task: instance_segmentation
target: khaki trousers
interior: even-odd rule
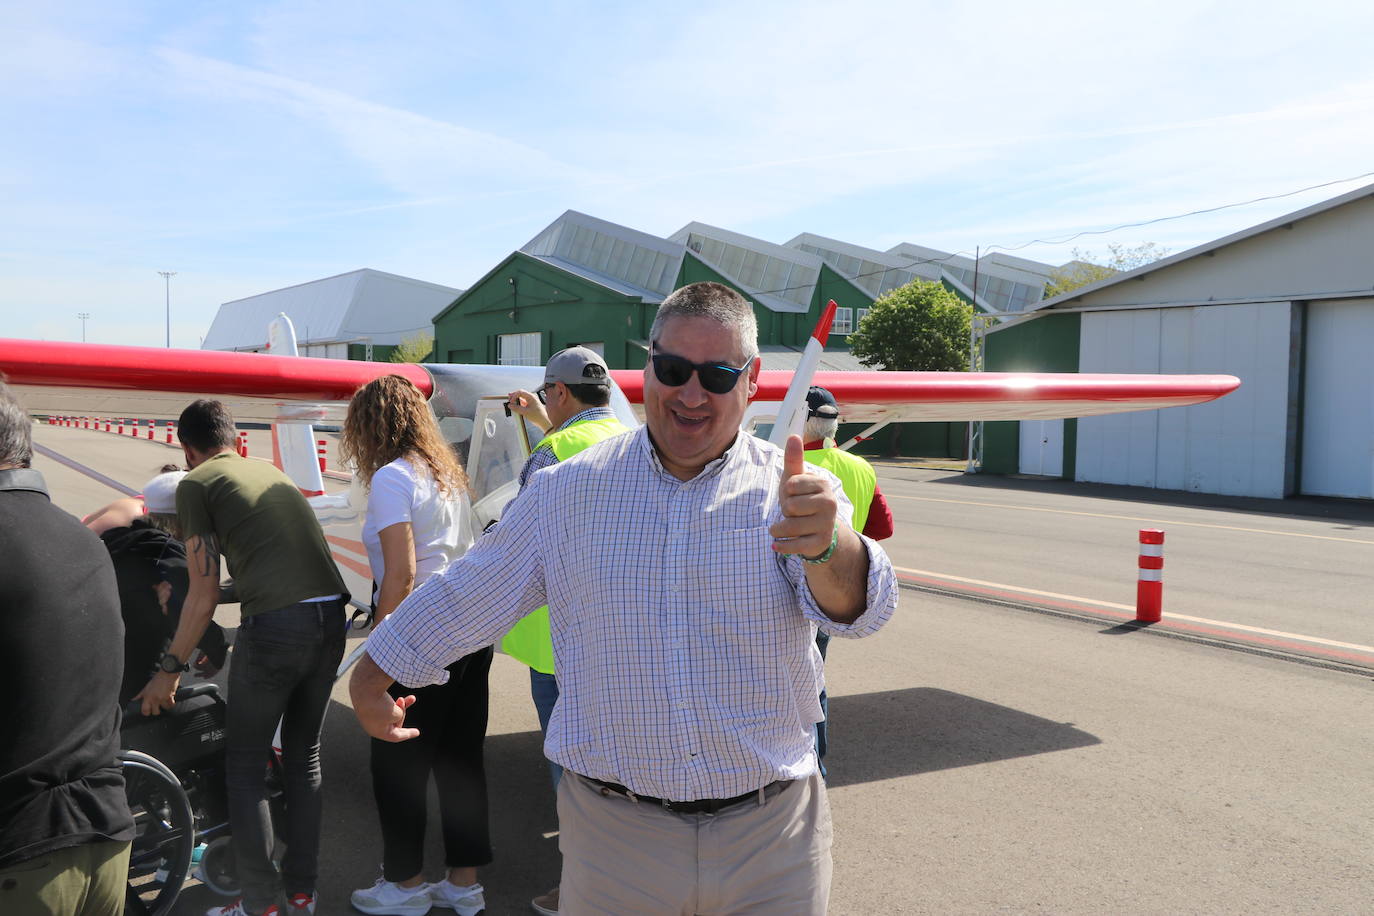
[[[28,860],[0,871],[0,912],[8,916],[121,916],[124,911],[130,851],[130,842],[102,841],[63,848]]]
[[[724,916],[728,914],[822,916],[826,911],[831,880],[832,824],[825,788],[818,773],[796,781],[761,805],[751,799],[713,815],[682,815],[603,791],[601,786],[568,772],[560,784],[557,802],[563,867],[560,888],[560,916],[611,914],[615,916]]]

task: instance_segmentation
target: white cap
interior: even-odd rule
[[[188,474],[184,471],[161,473],[148,482],[143,489],[143,498],[147,513],[166,514],[176,514],[176,490],[181,480]]]

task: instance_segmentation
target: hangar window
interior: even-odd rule
[[[853,331],[853,308],[837,308],[832,323],[831,334],[847,335]]]
[[[540,332],[518,334],[506,334],[498,336],[498,364],[503,365],[536,366],[542,365],[540,350]]]

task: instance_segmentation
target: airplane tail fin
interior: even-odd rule
[[[300,422],[274,422],[272,426],[273,460],[307,497],[319,496],[325,493],[313,425]],[[268,352],[280,356],[299,356],[294,328],[289,317],[282,313],[268,325]]]

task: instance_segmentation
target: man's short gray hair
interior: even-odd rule
[[[27,411],[18,401],[5,383],[5,376],[0,373],[0,467],[15,467],[26,468],[30,467],[32,458],[32,421]]]
[[[804,442],[817,442],[827,439],[835,439],[838,430],[839,420],[834,417],[809,417],[805,423],[803,435]]]
[[[655,343],[661,334],[663,325],[670,319],[678,317],[691,318],[708,318],[735,331],[740,343],[741,353],[751,362],[758,354],[758,337],[757,320],[751,303],[736,291],[723,284],[712,282],[698,282],[680,288],[668,296],[658,308],[650,333],[650,340]]]

